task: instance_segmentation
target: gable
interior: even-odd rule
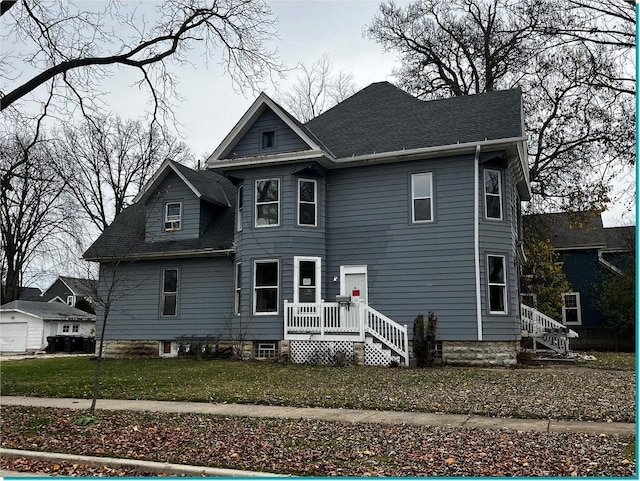
[[[259,116],[243,136],[239,138],[237,142],[231,146],[226,158],[232,158],[300,151],[307,150],[311,148],[270,108],[267,107]],[[268,147],[263,147],[263,136],[266,138],[271,133],[273,133],[273,145]]]

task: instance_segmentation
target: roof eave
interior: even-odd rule
[[[198,257],[222,257],[229,256],[235,253],[235,248],[229,248],[227,249],[194,249],[170,251],[165,251],[150,253],[140,253],[121,256],[117,255],[84,257],[84,260],[92,262],[114,262],[126,260],[127,261],[148,260],[169,258]]]

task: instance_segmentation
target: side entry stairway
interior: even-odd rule
[[[569,339],[578,337],[577,333],[568,327],[535,309],[521,303],[522,338],[532,338],[534,353],[537,349],[537,345],[539,344],[561,356],[569,357],[571,352]]]

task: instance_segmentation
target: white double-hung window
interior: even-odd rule
[[[171,268],[169,269],[163,269],[162,282],[161,314],[163,316],[169,317],[177,315],[178,307],[178,288],[179,282],[178,273],[178,269]]]
[[[275,260],[256,260],[254,263],[254,314],[278,314],[279,290],[279,261]]]
[[[273,227],[279,225],[279,179],[265,179],[256,181],[255,196],[255,223],[256,227]]]
[[[412,223],[429,222],[433,220],[433,200],[432,177],[432,173],[417,173],[411,175],[412,219]]]
[[[580,294],[579,292],[572,292],[570,293],[565,293],[563,296],[564,300],[564,304],[562,310],[563,323],[566,325],[581,325],[581,317]]]
[[[485,169],[484,174],[485,211],[485,217],[488,219],[502,220],[502,179],[501,171],[493,169]]]
[[[317,184],[316,180],[310,179],[298,179],[298,225],[305,226],[317,226]]]
[[[164,226],[164,231],[169,232],[175,231],[181,229],[182,202],[167,202],[165,205]]]
[[[487,262],[488,296],[490,314],[507,314],[507,296],[506,285],[505,262],[505,256],[497,255],[487,255]]]

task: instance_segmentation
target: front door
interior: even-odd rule
[[[367,266],[340,266],[340,295],[352,296],[355,291],[359,293],[359,300],[360,304],[367,305],[368,301],[367,276]],[[350,305],[346,307],[341,307],[341,318],[343,327],[351,330],[360,331],[363,320],[359,318],[360,309]]]
[[[368,302],[367,265],[362,266],[341,266],[341,282],[340,291],[341,295],[352,295],[354,291],[359,291],[360,302],[366,304],[367,306]]]

